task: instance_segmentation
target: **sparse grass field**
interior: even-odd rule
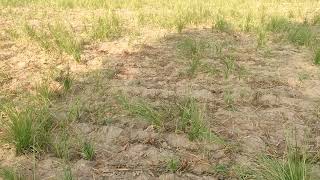
[[[320,2],[316,0],[295,1],[291,0],[175,0],[111,0],[0,0],[0,179],[8,180],[25,179],[230,179],[255,180],[320,180],[320,105]]]

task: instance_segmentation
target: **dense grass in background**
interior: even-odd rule
[[[94,17],[88,23],[86,35],[95,41],[108,40],[112,40],[119,37],[125,33],[123,27],[135,27],[137,32],[141,28],[148,26],[154,28],[164,28],[181,33],[185,28],[206,26],[216,30],[230,33],[240,31],[248,33],[253,33],[257,38],[257,47],[265,47],[269,38],[274,36],[268,32],[282,35],[280,39],[298,46],[313,46],[320,43],[315,41],[316,37],[310,26],[315,26],[319,24],[320,15],[313,9],[320,6],[320,2],[315,0],[307,0],[302,3],[300,1],[284,0],[265,0],[259,1],[249,0],[245,1],[231,0],[211,0],[207,1],[203,0],[179,0],[175,1],[167,0],[160,1],[154,0],[116,0],[112,1],[98,0],[33,0],[29,1],[23,0],[1,0],[0,4],[7,7],[18,6],[33,6],[68,9],[72,8],[97,9],[105,11],[105,15]],[[72,56],[76,61],[80,61],[82,50],[81,41],[77,38],[79,34],[76,34],[64,25],[57,24],[49,27],[49,33],[42,30],[38,30],[33,27],[26,27],[26,31],[29,37],[38,42],[40,46],[47,50],[56,49]],[[191,66],[196,67],[198,61],[191,61]]]
[[[286,22],[289,17],[293,20],[301,22],[306,18],[314,22],[314,24],[318,23],[319,19],[317,15],[312,13],[314,8],[315,7],[319,7],[319,2],[315,0],[307,0],[301,5],[301,1],[283,0],[266,0],[260,1],[248,0],[246,1],[230,0],[225,1],[221,0],[211,0],[207,1],[203,0],[179,0],[175,1],[167,0],[160,1],[154,0],[115,0],[111,1],[99,0],[22,0],[1,0],[0,4],[7,6],[16,6],[33,5],[47,6],[61,8],[84,8],[113,10],[122,9],[133,11],[139,22],[145,24],[156,24],[165,27],[169,27],[182,31],[187,25],[197,25],[203,23],[211,24],[213,22],[217,22],[218,26],[222,28],[221,23],[225,27],[225,22],[228,22],[239,29],[246,31],[250,31],[252,27],[255,27],[265,23],[265,20],[271,17],[277,17],[274,23],[280,23],[286,25]]]

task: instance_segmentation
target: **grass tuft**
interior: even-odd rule
[[[260,28],[257,33],[257,47],[260,48],[265,46],[267,42],[267,38],[265,30],[264,30],[261,28]]]
[[[163,126],[163,121],[161,113],[156,110],[156,109],[152,107],[148,104],[142,101],[138,102],[132,102],[128,100],[126,96],[122,95],[119,95],[117,98],[123,108],[130,112],[132,114],[136,116],[138,116],[146,120],[154,125],[158,128],[162,128]]]
[[[234,111],[236,110],[235,105],[234,98],[232,94],[232,91],[228,90],[226,92],[225,90],[224,97],[224,101],[227,107],[227,109],[232,110],[230,111]]]
[[[106,15],[102,17],[99,17],[93,25],[91,32],[91,37],[96,40],[112,39],[120,37],[122,32],[122,27],[120,19],[114,12],[108,11],[110,12]]]
[[[255,174],[255,172],[251,167],[247,167],[246,165],[235,165],[233,168],[234,173],[237,175],[240,180],[258,179],[257,178]]]
[[[222,164],[218,164],[214,166],[213,165],[213,170],[215,174],[222,176],[227,176],[229,172],[230,169],[229,169],[228,165]]]
[[[87,142],[86,141],[83,145],[82,150],[82,155],[84,159],[89,160],[93,160],[95,157],[95,152],[94,147],[91,143]]]
[[[72,86],[73,82],[73,78],[69,72],[69,71],[63,76],[62,77],[62,82],[64,91],[66,92],[70,90]]]
[[[294,24],[287,19],[283,17],[273,16],[275,17],[271,17],[271,19],[266,26],[266,30],[278,33],[286,33],[287,37],[288,40],[293,43],[297,45],[303,45],[307,46],[310,45],[313,39],[313,34],[311,29],[307,23],[299,24]]]
[[[80,62],[81,58],[82,48],[82,42],[81,42],[75,38],[75,34],[69,31],[68,31],[66,26],[60,23],[58,23],[54,25],[49,25],[49,30],[50,32],[54,42],[60,51],[72,56],[78,62]]]
[[[236,67],[235,59],[231,56],[227,56],[223,61],[224,67],[224,78],[227,79],[229,78],[230,74],[231,74],[235,71]]]
[[[194,77],[197,71],[201,65],[201,63],[200,59],[204,56],[206,48],[210,47],[209,46],[209,45],[206,41],[202,40],[195,39],[189,38],[187,38],[180,42],[177,47],[179,52],[181,55],[189,60],[189,66],[187,70],[187,75],[190,77]]]
[[[177,122],[177,130],[187,133],[190,140],[196,140],[198,139],[203,140],[207,139],[208,140],[212,140],[221,143],[223,142],[221,138],[220,138],[209,130],[206,126],[203,119],[203,116],[194,98],[189,98],[185,100],[180,104],[179,105],[180,113],[180,117]]]
[[[71,168],[68,166],[64,168],[63,173],[63,180],[73,180],[74,179]]]
[[[167,163],[166,167],[167,171],[172,172],[170,173],[174,173],[177,172],[180,166],[180,160],[176,158],[172,158],[168,160]]]
[[[53,123],[52,121],[52,117],[47,106],[38,107],[34,107],[30,105],[30,106],[23,110],[19,110],[15,107],[7,106],[3,107],[3,112],[7,118],[3,123],[5,128],[5,133],[6,137],[5,140],[15,145],[16,150],[17,154],[28,152],[32,152],[34,151],[39,152],[48,148],[50,140],[50,131],[52,128]]]
[[[78,121],[80,120],[82,115],[83,115],[83,111],[84,105],[81,101],[80,102],[78,98],[76,101],[71,104],[67,112],[67,123]]]
[[[50,37],[42,30],[43,31],[38,31],[32,26],[28,24],[25,24],[24,27],[24,31],[28,37],[32,40],[36,41],[40,46],[42,48],[46,51],[51,51],[53,47],[51,42],[50,41]]]
[[[224,17],[220,16],[219,15],[215,22],[212,28],[213,29],[218,29],[220,31],[225,32],[229,32],[231,29],[231,24],[230,24],[226,21]]]
[[[70,158],[70,140],[69,136],[66,132],[62,132],[59,136],[57,136],[54,143],[53,144],[53,151],[56,157],[66,160],[69,160]]]
[[[4,180],[23,180],[24,178],[14,170],[13,169],[5,168],[0,168],[0,178],[2,178]]]
[[[315,52],[314,62],[316,65],[320,65],[320,48],[318,48]]]
[[[250,14],[248,14],[245,19],[244,23],[243,24],[242,30],[246,32],[250,32],[253,27],[253,22],[252,15]]]
[[[189,63],[189,66],[186,73],[187,73],[188,76],[192,78],[193,77],[194,77],[201,64],[200,60],[196,58],[192,58]]]
[[[45,29],[36,30],[33,26],[26,24],[25,23],[24,30],[27,36],[31,39],[35,41],[46,51],[60,51],[60,53],[64,52],[65,53],[72,56],[78,63],[81,59],[82,47],[82,42],[75,38],[76,37],[74,33],[69,31],[67,27],[60,23],[56,23],[58,24],[50,25],[48,26],[49,32],[48,31],[47,33]]]
[[[174,17],[174,21],[173,23],[178,32],[178,33],[182,33],[182,31],[188,24],[190,20],[189,19],[188,14],[180,12],[175,16],[177,17]]]
[[[64,92],[68,92],[72,87],[74,79],[68,68],[66,71],[60,71],[59,75],[56,78],[55,76],[55,80],[59,82],[61,85],[62,83],[62,85]]]
[[[267,23],[266,28],[268,31],[280,33],[281,32],[285,32],[289,31],[291,26],[291,22],[287,19],[284,17],[275,16],[271,17],[270,21]]]
[[[313,25],[320,25],[320,14],[318,14],[314,16],[312,22]]]
[[[50,84],[47,82],[45,82],[41,84],[36,87],[37,95],[41,98],[46,102],[50,102],[51,99],[55,97],[56,93],[51,87],[50,89]]]
[[[190,59],[195,58],[199,59],[203,57],[205,50],[208,46],[208,44],[206,41],[197,39],[189,38],[185,38],[179,43],[177,47],[180,54],[186,58]]]
[[[303,45],[307,46],[310,45],[311,41],[313,38],[313,34],[309,26],[304,24],[302,25],[298,25],[290,29],[289,34],[288,32],[288,37],[289,41],[295,44],[299,45]]]
[[[256,176],[261,179],[268,180],[309,180],[310,170],[309,163],[308,165],[306,154],[302,152],[296,147],[288,147],[287,156],[283,159],[278,159],[266,156],[262,156],[258,159],[257,164]]]

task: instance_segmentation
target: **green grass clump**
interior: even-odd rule
[[[120,95],[117,97],[119,102],[120,102],[124,109],[125,109],[135,116],[138,116],[146,120],[154,125],[158,128],[162,128],[163,126],[163,121],[161,113],[154,108],[152,107],[148,104],[142,101],[138,102],[132,102],[128,100],[126,96],[122,95]]]
[[[190,98],[185,101],[180,107],[180,119],[178,122],[177,126],[178,130],[185,131],[188,135],[190,140],[193,140],[201,138],[208,131],[205,127],[200,110],[199,110],[195,101],[193,98]]]
[[[315,52],[314,62],[316,65],[320,65],[320,48],[318,48]]]
[[[312,22],[313,25],[320,25],[320,14],[318,14],[314,16]]]
[[[213,170],[215,174],[222,176],[227,176],[229,172],[230,169],[229,169],[228,165],[222,164],[218,164],[214,166],[213,165]]]
[[[227,56],[223,61],[224,67],[224,78],[227,79],[229,78],[230,74],[231,74],[235,71],[236,67],[235,59],[231,56]]]
[[[174,17],[168,17],[169,20],[169,24],[172,18],[173,20],[171,27],[172,26],[173,26],[177,29],[178,33],[181,33],[183,29],[187,27],[187,25],[191,24],[195,24],[199,22],[199,20],[197,17],[198,14],[192,9],[190,9],[186,7],[181,7],[181,9],[178,9],[176,13],[175,11]],[[162,23],[165,24],[165,22]],[[161,21],[163,21],[162,19]]]
[[[235,101],[233,96],[232,91],[228,90],[226,92],[225,90],[224,97],[224,101],[226,105],[226,108],[232,111],[235,111],[236,109],[234,104],[235,104],[234,100]]]
[[[311,180],[310,177],[310,165],[308,164],[306,154],[300,151],[298,148],[294,147],[288,147],[288,149],[287,156],[283,159],[278,159],[266,156],[263,156],[258,159],[257,164],[256,177],[261,179],[268,180]]]
[[[44,30],[38,31],[32,26],[28,24],[25,24],[24,26],[24,30],[27,36],[32,40],[36,41],[40,46],[42,48],[46,51],[51,51],[54,47],[52,46],[52,42],[50,42],[50,38],[48,34],[47,34],[43,31]]]
[[[175,19],[174,23],[176,28],[178,32],[178,33],[182,33],[182,30],[186,27],[187,23],[187,22],[183,17],[179,17]]]
[[[290,21],[286,18],[285,17],[273,16],[267,24],[266,27],[267,30],[270,31],[279,33],[281,32],[285,32],[289,31],[290,27],[292,26]]]
[[[70,90],[72,86],[74,78],[73,80],[73,78],[69,71],[68,71],[63,75],[62,74],[61,79],[64,91],[66,92]]]
[[[271,19],[268,24],[267,22],[266,29],[266,30],[278,33],[286,33],[287,37],[288,40],[293,43],[297,45],[302,45],[309,46],[313,38],[313,34],[311,29],[307,23],[301,24],[294,24],[287,19],[283,17],[273,16],[275,17],[271,17]]]
[[[74,179],[71,168],[69,166],[65,166],[67,167],[64,167],[63,172],[63,178],[61,179],[66,180],[73,180]]]
[[[108,14],[102,17],[99,17],[93,25],[91,32],[91,37],[96,40],[112,39],[120,37],[122,33],[122,28],[123,30],[119,16],[118,17],[116,13],[110,12]]]
[[[190,59],[194,58],[198,59],[203,57],[205,50],[208,46],[208,43],[205,41],[201,39],[187,38],[185,38],[179,43],[177,47],[180,54],[184,57]]]
[[[82,155],[84,159],[89,160],[93,160],[95,157],[95,153],[94,146],[90,143],[86,142],[83,144],[82,151]]]
[[[64,92],[68,92],[72,87],[74,80],[74,78],[71,73],[69,69],[68,69],[64,71],[60,71],[60,73],[55,76],[55,80],[59,82],[62,85]]]
[[[235,174],[237,175],[240,180],[246,180],[257,179],[257,178],[253,169],[252,168],[245,165],[235,165],[232,169]]]
[[[253,19],[251,14],[248,14],[246,17],[242,26],[242,30],[246,32],[250,32],[250,31],[253,27]]]
[[[70,148],[70,139],[69,135],[65,132],[61,132],[63,133],[59,133],[60,135],[56,137],[56,138],[53,144],[52,143],[53,149],[53,153],[54,153],[56,157],[66,160],[69,160],[70,158],[70,153],[71,155]]]
[[[57,24],[49,26],[49,30],[54,42],[60,51],[72,56],[78,63],[81,59],[82,47],[82,42],[81,42],[74,37],[76,37],[75,34],[67,30],[68,29],[65,25],[58,23]]]
[[[225,32],[229,32],[231,29],[231,24],[228,23],[224,17],[220,16],[219,15],[215,22],[212,28],[214,29],[218,29],[220,31]]]
[[[7,168],[0,168],[0,178],[2,178],[4,180],[22,180],[25,178],[21,178],[23,177],[15,171],[15,170]]]
[[[213,133],[207,128],[205,122],[204,124],[203,116],[194,98],[189,98],[182,102],[179,106],[180,112],[180,116],[177,122],[177,130],[184,132],[187,134],[190,140],[196,140],[198,139],[203,140],[207,139],[208,140],[212,140],[220,143],[224,142],[220,138]]]
[[[36,87],[37,95],[45,101],[47,102],[51,102],[49,101],[54,97],[55,97],[56,94],[55,93],[50,87],[49,83],[45,82],[41,84]]]
[[[78,63],[81,59],[82,47],[82,42],[75,38],[76,37],[74,33],[68,30],[68,28],[64,25],[60,23],[56,23],[58,24],[50,25],[48,27],[48,31],[44,29],[41,29],[37,30],[32,26],[25,24],[24,29],[25,32],[27,36],[31,39],[35,41],[45,50],[49,52],[55,51],[59,51],[61,53],[65,53],[72,56]]]
[[[177,47],[180,54],[184,57],[188,59],[189,63],[188,62],[189,65],[186,72],[189,77],[194,77],[194,76],[201,65],[201,63],[200,59],[204,56],[206,48],[210,47],[209,46],[209,44],[205,41],[200,39],[185,38],[187,39],[185,39],[179,43]]]
[[[50,131],[52,128],[53,123],[52,121],[52,117],[47,106],[45,105],[41,107],[34,107],[30,105],[30,106],[22,110],[18,110],[14,107],[8,106],[2,108],[3,113],[8,117],[3,121],[3,125],[5,128],[5,136],[6,134],[5,140],[10,143],[14,144],[16,149],[17,154],[28,152],[40,152],[47,149],[50,144]]]
[[[300,45],[305,45],[305,46],[309,45],[313,37],[313,34],[309,26],[304,24],[302,25],[298,25],[294,27],[291,28],[288,34],[288,37],[289,41],[295,44]]]
[[[180,167],[180,160],[176,158],[172,158],[168,160],[167,163],[166,167],[167,171],[168,171],[172,173],[174,173],[178,171]]]
[[[84,106],[82,102],[78,101],[80,100],[78,98],[76,101],[71,104],[70,105],[70,106],[67,113],[67,123],[78,121],[79,121],[81,117],[83,114],[83,110]]]
[[[267,42],[267,35],[265,31],[266,30],[264,30],[261,28],[260,28],[257,33],[257,47],[260,48],[265,46]]]
[[[187,75],[187,76],[192,77],[194,77],[201,64],[200,60],[196,58],[192,58],[189,63],[189,66],[186,71]]]

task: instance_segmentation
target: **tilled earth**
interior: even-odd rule
[[[141,35],[134,43],[130,44],[130,39],[125,37],[112,41],[99,42],[86,45],[82,55],[83,63],[76,63],[71,60],[70,69],[74,76],[74,81],[71,92],[54,100],[52,108],[58,120],[64,118],[66,108],[76,101],[82,102],[81,117],[71,125],[70,132],[79,139],[88,139],[95,145],[96,157],[94,161],[84,161],[76,151],[71,158],[70,163],[74,176],[78,179],[237,179],[236,173],[233,169],[238,166],[250,166],[257,154],[264,153],[280,156],[284,153],[287,142],[294,138],[295,143],[306,144],[311,152],[319,151],[320,143],[320,125],[318,120],[320,113],[320,91],[319,68],[312,64],[312,52],[306,48],[293,46],[285,42],[277,42],[271,37],[265,48],[257,49],[255,36],[249,34],[233,32],[229,33],[220,32],[205,28],[190,28],[179,34],[163,30],[152,30],[143,29]],[[46,78],[53,68],[61,69],[66,68],[61,59],[70,57],[61,57],[57,60],[55,55],[48,54],[31,41],[15,41],[2,31],[0,42],[0,72],[1,98],[17,99],[24,92],[34,92],[36,83]],[[228,145],[211,142],[197,141],[190,141],[187,135],[175,132],[171,124],[162,130],[158,130],[142,119],[130,115],[121,108],[115,97],[120,92],[134,99],[141,99],[155,106],[174,103],[178,99],[194,97],[200,106],[209,129],[223,139]],[[0,147],[0,162],[2,166],[16,167],[30,177],[34,172],[39,179],[59,179],[63,173],[64,162],[50,153],[43,155],[35,160],[33,155],[16,156],[12,145],[5,144]],[[214,54],[212,49],[208,48],[200,60],[204,68],[199,68],[193,78],[184,74],[188,66],[188,61],[178,49],[179,43],[187,38],[200,39],[221,45],[221,55]],[[236,70],[230,72],[229,77],[225,78],[223,57],[227,55],[234,57]],[[166,169],[167,161],[175,157],[180,158],[180,166],[177,173],[173,174]],[[3,27],[9,27],[11,20],[1,16]],[[230,170],[226,173],[215,170],[220,164]],[[206,72],[206,67],[215,67],[215,73]],[[51,81],[51,86],[58,86],[59,82]]]

